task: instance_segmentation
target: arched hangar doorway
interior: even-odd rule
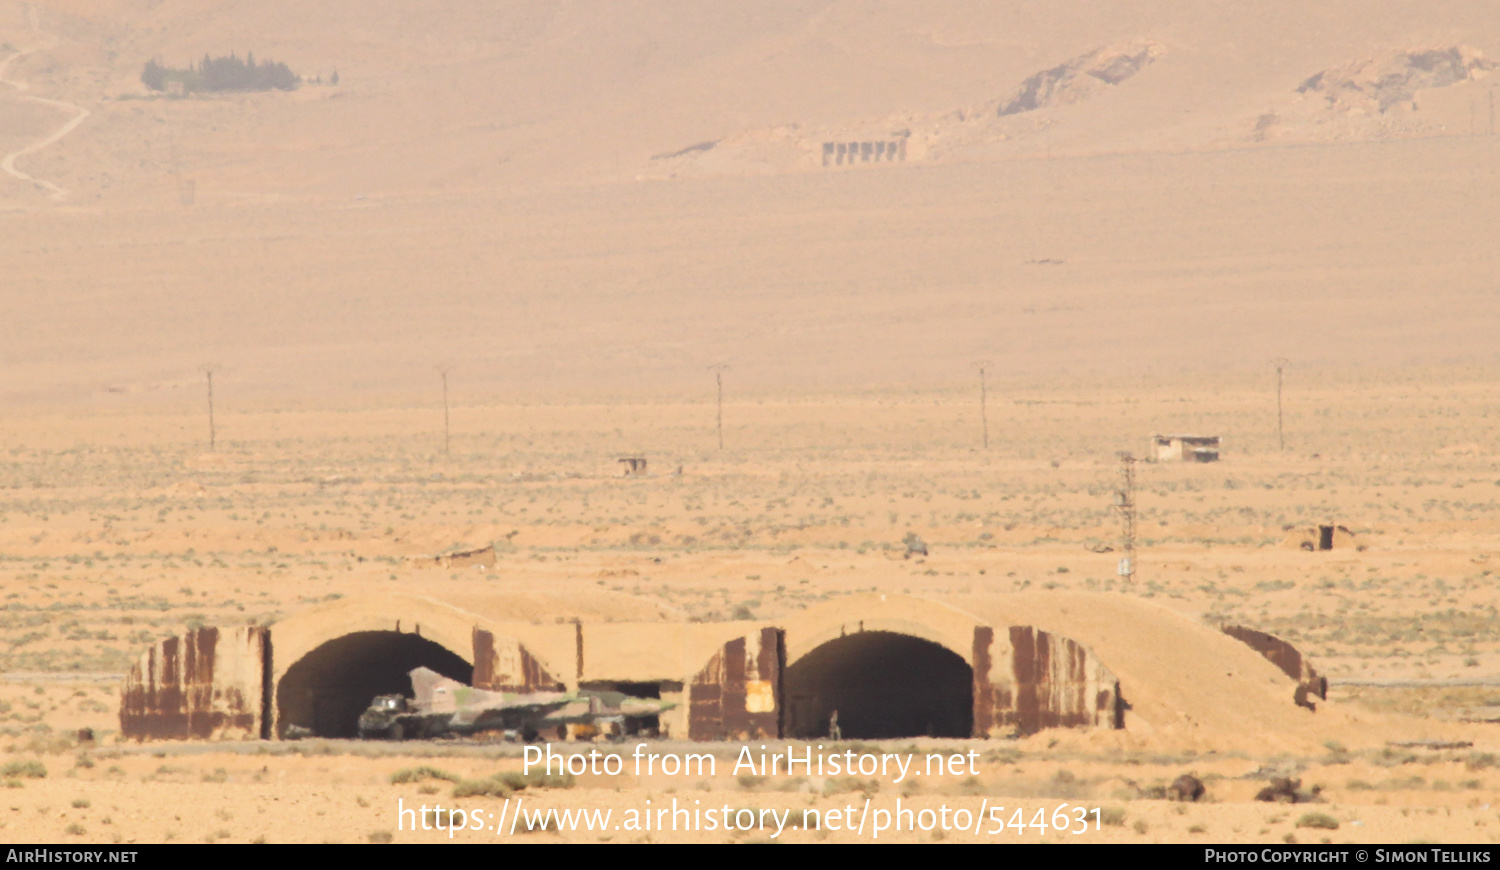
[[[321,737],[356,737],[358,719],[376,696],[386,694],[412,695],[413,690],[408,672],[422,665],[467,685],[473,682],[473,667],[468,661],[439,644],[415,634],[392,631],[362,631],[343,635],[321,644],[289,667],[276,688],[277,732],[283,738],[289,725],[304,727]]]
[[[831,717],[836,710],[840,735],[846,739],[880,739],[920,736],[967,738],[973,734],[973,670],[963,657],[937,643],[906,634],[887,631],[864,631],[825,642],[805,654],[786,669],[784,736],[804,739],[830,736]]]

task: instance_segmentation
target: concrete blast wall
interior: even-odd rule
[[[783,630],[764,628],[745,636],[728,641],[693,678],[688,686],[689,708],[688,738],[692,740],[744,740],[774,738],[780,736],[781,685],[785,667],[785,643]]]
[[[823,736],[837,719],[845,736],[1004,736],[1056,727],[1124,728],[1120,683],[1089,649],[1069,637],[1000,618],[993,624],[951,605],[905,597],[869,595],[803,612],[782,626],[659,623],[551,624],[494,621],[435,601],[412,598],[340,600],[289,618],[272,627],[202,628],[156,643],[144,653],[122,686],[121,729],[129,739],[282,737],[294,726],[324,736],[354,736],[358,717],[374,695],[409,692],[408,670],[421,665],[482,689],[523,694],[575,690],[585,683],[605,684],[678,704],[659,723],[674,739],[745,740]],[[1262,645],[1284,659],[1284,645],[1273,638]],[[1310,672],[1297,655],[1293,667]]]
[[[1307,706],[1307,697],[1312,696],[1327,700],[1327,679],[1319,675],[1297,648],[1286,641],[1272,635],[1242,626],[1235,625],[1222,627],[1224,633],[1239,640],[1258,652],[1298,683],[1295,697],[1300,705]]]
[[[1124,728],[1124,711],[1118,680],[1090,651],[1073,640],[1028,626],[1011,626],[999,640],[990,626],[974,627],[974,737],[999,736],[1010,733],[1029,734],[1051,727]]]
[[[475,627],[473,631],[473,686],[480,689],[525,694],[565,691],[564,684],[552,676],[530,652],[515,638],[502,636],[498,638],[489,631]]]
[[[157,642],[132,667],[123,684],[120,717],[122,735],[135,739],[188,738],[252,739],[269,737],[267,708],[271,637],[265,628],[248,626],[228,629],[205,627]]]

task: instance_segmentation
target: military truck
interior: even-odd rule
[[[371,705],[358,719],[357,734],[362,739],[386,739],[399,741],[405,739],[420,739],[439,736],[448,731],[452,714],[421,712],[403,695],[384,695],[374,698]]]

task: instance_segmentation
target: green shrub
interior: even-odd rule
[[[261,91],[273,89],[292,90],[300,83],[300,78],[283,63],[271,62],[257,63],[252,53],[243,61],[233,54],[227,57],[210,57],[206,55],[199,64],[180,69],[163,66],[154,59],[148,61],[143,69],[140,79],[148,88],[159,92],[167,90],[170,83],[179,83],[186,94],[198,91]]]
[[[38,779],[47,777],[46,767],[39,760],[30,760],[28,761],[12,761],[0,768],[0,777],[12,778],[17,777],[22,777]]]

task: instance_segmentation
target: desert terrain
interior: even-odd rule
[[[1276,0],[1247,11],[1187,4],[777,2],[734,13],[681,3],[477,3],[0,0],[0,714],[0,839],[12,842],[439,842],[447,832],[401,830],[396,807],[439,802],[500,815],[511,803],[617,811],[679,801],[778,811],[904,800],[913,807],[1101,808],[1087,832],[1007,831],[1001,837],[1068,842],[1495,842],[1500,829],[1500,615],[1496,609],[1500,301],[1494,228],[1500,225],[1500,149],[1492,109],[1500,26],[1487,4],[1375,1],[1323,12]],[[1196,685],[1174,728],[1047,731],[1012,741],[896,740],[881,751],[978,752],[980,772],[925,782],[732,774],[737,744],[716,745],[716,776],[520,780],[522,747],[498,742],[143,742],[119,739],[120,678],[152,642],[200,625],[265,625],[330,600],[382,592],[426,595],[480,611],[502,600],[528,620],[776,621],[856,593],[901,593],[942,601],[1020,595],[1041,615],[1083,593],[1165,607],[1206,638],[1234,622],[1292,641],[1330,681],[1329,699],[1252,729],[1233,683]],[[140,83],[141,66],[236,52],[288,62],[305,80],[294,92],[159,94]],[[1157,431],[1222,435],[1218,464],[1137,463],[1138,574],[1119,578],[1118,450],[1144,456]],[[871,841],[854,831],[559,831],[516,834],[536,841]],[[410,557],[491,544],[493,570],[418,567]],[[1345,525],[1357,546],[1309,553],[1297,536],[1316,524]],[[1273,777],[1294,777],[1319,800],[1303,805],[1252,800]],[[1132,673],[1141,696],[1187,697],[1178,673]],[[1167,802],[1159,790],[1185,772],[1205,782],[1205,802]],[[903,143],[849,166],[824,145]],[[880,841],[997,840],[952,830],[892,833]],[[1131,661],[1151,659],[1151,638],[1108,640]],[[618,458],[648,456],[649,474],[623,478]],[[727,364],[720,449],[714,371]],[[926,558],[902,558],[908,533],[927,542]],[[1278,433],[1276,358],[1287,360]],[[206,372],[215,386],[211,448]]]

